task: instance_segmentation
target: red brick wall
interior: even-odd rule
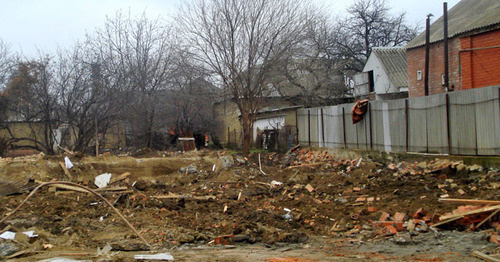
[[[500,83],[500,48],[495,48],[480,50],[469,51],[460,53],[459,50],[482,47],[500,45],[500,30],[498,29],[489,32],[461,38],[457,37],[449,39],[449,57],[450,87],[454,87],[457,90],[495,85]],[[424,86],[425,46],[407,50],[407,56],[409,83],[409,97],[424,96]],[[433,94],[446,92],[441,83],[441,76],[444,72],[443,41],[437,43],[431,44],[430,52],[429,73],[429,94]],[[459,55],[461,55],[462,72],[462,76],[459,75]],[[422,70],[422,80],[417,80],[417,71]]]
[[[496,48],[468,51],[464,51],[461,53],[462,75],[462,89],[482,87],[500,84],[500,48]],[[500,45],[500,30],[497,30],[462,38],[460,40],[462,50],[467,49],[479,48],[491,46],[496,46]]]
[[[409,97],[424,96],[425,65],[425,46],[407,50],[407,58],[409,82]],[[429,94],[435,94],[445,92],[441,78],[444,73],[444,53],[442,41],[437,43],[431,44],[430,50],[429,73]],[[450,88],[452,85],[456,90],[459,89],[459,62],[458,56],[460,48],[460,40],[456,37],[448,40],[449,72],[450,72],[449,79]],[[417,81],[417,71],[422,70],[422,79]]]

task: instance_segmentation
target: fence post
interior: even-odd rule
[[[449,104],[449,94],[447,93],[445,94],[446,108],[446,118],[447,136],[447,144],[448,154],[451,154],[451,139],[450,122]]]
[[[408,99],[405,99],[405,129],[406,134],[405,141],[405,151],[408,152],[409,150],[409,103]]]
[[[343,128],[343,134],[344,144],[344,148],[347,149],[346,136],[346,126],[345,113],[345,109],[346,108],[342,107],[342,112]]]
[[[300,144],[299,137],[298,119],[298,108],[295,112],[295,119],[296,123],[295,121],[296,125],[295,123],[296,134],[297,140],[297,144]]]
[[[326,147],[324,131],[324,121],[323,108],[320,109],[321,115],[321,121],[322,135],[322,139],[323,147]]]
[[[308,145],[310,148],[311,144],[311,135],[310,120],[310,110],[308,110]]]
[[[369,125],[369,132],[370,146],[370,150],[374,149],[373,148],[372,135],[372,119],[371,106],[369,102],[368,104],[368,109]]]

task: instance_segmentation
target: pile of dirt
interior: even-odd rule
[[[270,153],[246,157],[229,155],[224,151],[205,151],[185,153],[147,153],[151,158],[120,157],[112,155],[72,158],[74,167],[69,170],[74,182],[97,190],[94,180],[98,174],[111,173],[112,177],[107,187],[99,190],[123,215],[152,246],[145,245],[131,229],[108,206],[93,195],[51,187],[43,188],[0,227],[14,232],[35,231],[39,234],[38,240],[19,249],[41,250],[49,244],[54,248],[82,247],[95,248],[110,244],[114,250],[138,250],[221,244],[263,244],[269,246],[287,244],[314,243],[320,237],[326,237],[331,245],[342,245],[346,243],[361,243],[391,240],[396,243],[408,243],[422,234],[433,234],[438,231],[431,226],[439,221],[439,217],[457,208],[458,204],[439,202],[439,198],[500,199],[498,170],[446,160],[419,162],[380,163],[367,159],[341,159],[324,151],[315,151],[297,148],[285,154]],[[0,181],[27,181],[45,182],[53,180],[69,180],[59,164],[65,156],[52,158],[30,157],[0,160]],[[0,206],[0,214],[4,215],[13,211],[26,196],[27,192],[3,197]],[[498,232],[498,212],[482,224],[480,229],[490,229],[481,246],[489,247],[488,237]],[[443,226],[456,230],[476,230],[475,222],[467,224],[449,224]]]

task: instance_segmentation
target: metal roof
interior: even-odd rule
[[[448,11],[448,37],[450,38],[460,34],[494,25],[500,24],[500,0],[462,0]],[[442,16],[433,23],[432,23],[430,31],[430,42],[433,43],[443,40],[443,18]],[[405,48],[409,49],[425,45],[425,31],[409,42]]]
[[[370,55],[374,55],[378,58],[382,65],[389,78],[396,87],[408,87],[408,74],[407,70],[406,49],[401,47],[374,47]]]

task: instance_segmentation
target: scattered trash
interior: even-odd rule
[[[113,174],[108,173],[104,173],[95,177],[95,181],[94,184],[99,188],[103,188],[107,186],[111,179],[112,175]]]
[[[74,165],[73,164],[67,156],[64,158],[65,164],[65,166],[67,169],[71,169]]]
[[[166,261],[173,261],[174,259],[172,255],[168,253],[160,253],[158,254],[142,254],[134,255],[134,259],[139,260],[149,260]]]
[[[16,236],[17,233],[10,231],[4,231],[0,236],[0,238],[8,240],[13,240],[17,237]],[[30,238],[38,237],[38,233],[37,235],[34,231],[27,231],[25,232],[20,232],[23,234],[29,237]]]
[[[271,185],[273,188],[277,188],[283,184],[282,182],[277,181],[273,180],[272,182],[271,180]]]
[[[292,213],[291,215],[291,210],[287,208],[282,209],[286,212],[283,216],[284,219],[288,221],[290,221],[293,217]]]

